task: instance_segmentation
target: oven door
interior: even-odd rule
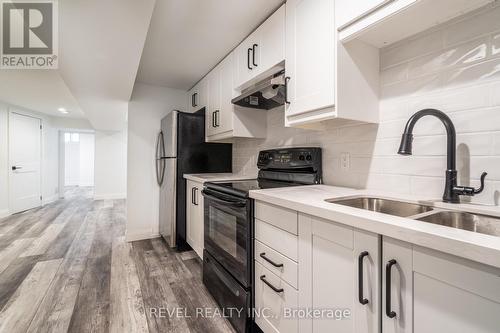
[[[237,197],[225,194],[205,188],[203,191],[204,199],[204,247],[211,255],[221,265],[237,280],[245,287],[250,287],[251,273],[250,267],[251,263],[251,200]]]

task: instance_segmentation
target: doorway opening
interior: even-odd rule
[[[94,133],[90,132],[66,131],[61,131],[61,155],[60,190],[61,196],[66,198],[75,195],[81,195],[83,191],[88,196],[93,196],[94,184],[94,166],[95,144],[95,138]]]

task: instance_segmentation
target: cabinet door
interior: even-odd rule
[[[253,45],[258,43],[258,40],[256,32],[254,32],[238,46],[235,52],[237,59],[237,71],[236,88],[242,85],[256,75],[257,67],[252,64],[254,63],[253,52],[254,47]]]
[[[382,312],[382,331],[385,333],[412,333],[413,329],[412,325],[413,321],[413,307],[412,290],[413,278],[412,269],[413,265],[412,250],[412,245],[398,240],[384,237],[382,249],[383,256],[382,265],[383,280],[382,285]]]
[[[218,133],[218,123],[217,121],[219,117],[220,111],[221,98],[220,93],[220,72],[219,67],[217,67],[211,71],[207,77],[208,83],[208,106],[206,110],[206,135],[210,136]]]
[[[194,188],[195,186],[193,182],[188,180],[186,190],[186,240],[189,245],[194,248],[197,242],[196,227],[194,221],[196,217],[195,213],[194,204],[194,200],[193,196],[194,192]]]
[[[335,42],[336,38],[334,22],[334,1],[328,0],[288,0],[286,4],[286,74],[289,78],[288,89],[288,97],[289,103],[286,108],[286,116],[295,115],[330,107],[335,104]]]
[[[277,65],[285,59],[285,5],[283,5],[257,29],[256,34],[258,39],[254,45],[252,45],[253,51],[253,65],[255,69],[254,74],[259,74],[272,68]]]
[[[204,218],[203,213],[203,204],[201,192],[202,184],[187,180],[186,221],[186,228],[187,242],[202,259],[203,246]]]
[[[379,290],[380,272],[378,268],[380,263],[380,237],[374,234],[358,230],[328,221],[316,218],[301,215],[299,226],[299,294],[300,302],[299,307],[309,307],[315,309],[335,309],[337,318],[328,317],[326,313],[320,317],[300,322],[300,331],[315,332],[363,333],[367,332],[374,333],[379,332],[380,323],[379,316]],[[361,274],[358,269],[361,262]]]
[[[234,88],[233,84],[234,80],[233,74],[234,64],[234,55],[235,54],[231,53],[223,60],[219,66],[220,90],[220,112],[217,118],[217,133],[223,133],[229,131],[233,129],[233,116],[234,106],[231,102],[234,94]]]
[[[335,6],[336,16],[335,14],[336,27],[341,27],[347,24],[352,22],[375,9],[380,6],[388,2],[395,1],[393,0],[365,0],[361,1],[343,0],[335,0]]]
[[[197,238],[198,236],[197,243],[195,250],[200,258],[203,259],[204,239],[204,199],[202,194],[200,193],[203,188],[203,184],[197,184],[197,189],[195,195],[196,209],[195,207],[196,214],[196,218],[195,218],[197,226]]]
[[[208,92],[207,81],[208,80],[204,79],[199,82],[196,86],[189,91],[188,96],[188,110],[191,112],[195,112],[207,106]]]
[[[500,326],[500,270],[427,249],[420,248],[415,246],[413,252],[413,275],[414,333],[468,332],[481,333],[488,333],[499,332]]]

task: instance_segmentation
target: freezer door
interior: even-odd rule
[[[164,157],[172,158],[173,157],[177,157],[177,118],[178,112],[174,110],[162,119],[161,124],[161,128],[163,133],[164,139],[165,153]]]
[[[177,159],[165,159],[165,172],[163,184],[160,188],[160,206],[159,227],[161,236],[165,239],[169,246],[174,247],[176,246],[176,171]]]

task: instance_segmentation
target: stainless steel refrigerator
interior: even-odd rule
[[[187,250],[189,246],[186,241],[186,181],[183,177],[184,174],[195,173],[232,172],[232,145],[224,143],[205,143],[205,110],[203,109],[195,113],[187,113],[174,110],[161,120],[161,131],[158,135],[156,146],[156,167],[157,179],[160,189],[159,229],[161,235],[171,247],[175,247],[179,250]]]

